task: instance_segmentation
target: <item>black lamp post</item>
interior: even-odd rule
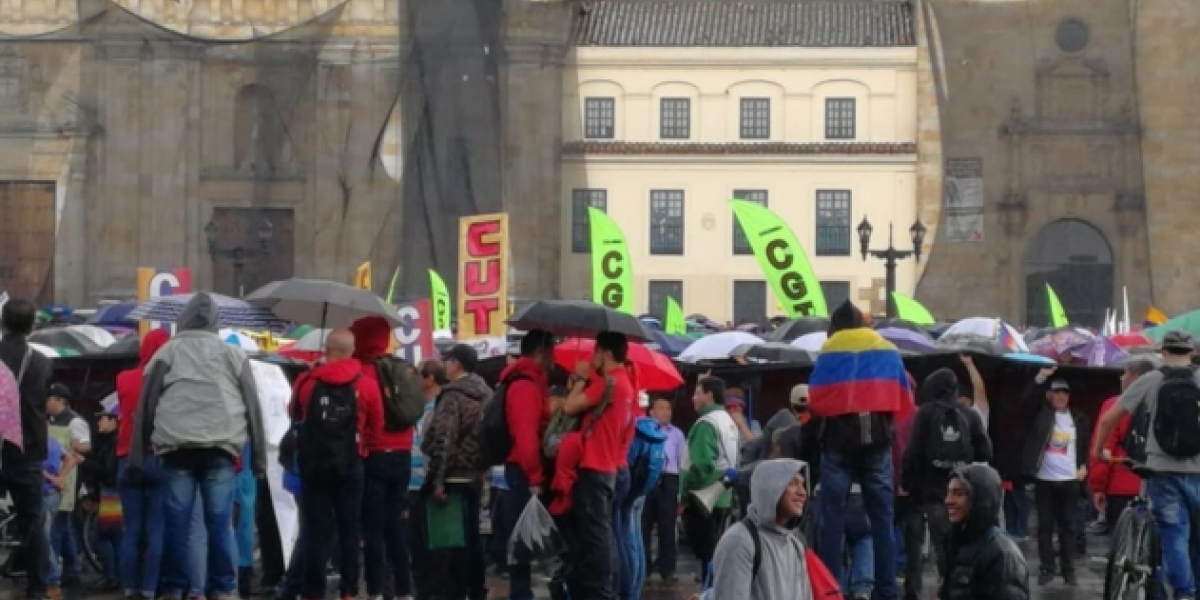
[[[889,243],[887,249],[877,250],[870,249],[870,239],[873,231],[873,227],[864,214],[864,218],[857,228],[861,249],[862,257],[865,262],[869,255],[884,261],[886,272],[886,314],[888,318],[896,318],[895,306],[892,296],[896,287],[896,268],[899,261],[913,256],[918,263],[921,257],[926,228],[918,218],[909,229],[913,250],[897,250],[893,244],[893,226],[889,222]]]
[[[218,258],[232,258],[234,268],[233,279],[233,293],[239,298],[244,296],[243,283],[242,279],[246,261],[252,259],[271,255],[271,243],[274,231],[272,223],[264,217],[261,221],[256,232],[259,244],[257,248],[246,248],[240,245],[230,248],[224,248],[218,247],[217,240],[220,228],[213,218],[203,227],[207,238],[210,257],[214,260]]]

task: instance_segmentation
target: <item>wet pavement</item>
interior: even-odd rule
[[[1062,583],[1061,578],[1046,586],[1037,586],[1036,577],[1038,562],[1032,540],[1021,544],[1028,560],[1032,598],[1042,600],[1097,600],[1103,592],[1103,560],[1095,556],[1088,564],[1081,561],[1078,568],[1080,586],[1071,589]],[[642,598],[646,600],[685,600],[701,587],[694,581],[698,564],[693,560],[681,561],[680,567],[686,572],[680,572],[676,584],[665,584],[656,576],[651,576],[644,588]],[[101,594],[87,591],[86,587],[79,590],[64,590],[64,597],[70,600],[121,600],[121,594]],[[0,600],[20,600],[24,598],[22,581],[2,581],[0,585]],[[488,583],[490,599],[505,598],[507,593],[507,580],[497,577],[490,577]],[[936,577],[931,570],[926,569],[924,600],[936,598]],[[535,593],[540,600],[549,598],[545,579],[535,574]],[[1098,552],[1107,546],[1107,538],[1097,538],[1091,542],[1092,552]],[[331,581],[329,598],[336,598],[336,585]],[[273,598],[269,593],[255,596],[260,599]],[[95,579],[85,575],[85,586]]]

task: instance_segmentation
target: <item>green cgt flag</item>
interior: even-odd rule
[[[911,297],[905,296],[893,291],[892,296],[893,302],[896,308],[897,318],[919,325],[927,326],[934,325],[936,321],[930,312],[920,303]]]
[[[746,236],[764,274],[789,317],[796,318],[803,316],[828,316],[828,310],[822,290],[804,251],[794,233],[787,224],[772,211],[755,203],[734,199],[729,202],[738,222]]]
[[[684,335],[687,331],[686,321],[681,307],[673,297],[668,297],[664,325],[664,332],[673,335]]]
[[[1051,286],[1048,282],[1046,285],[1046,293],[1050,314],[1051,326],[1056,328],[1059,327],[1066,327],[1069,322],[1065,311],[1059,299]]]
[[[590,234],[592,259],[592,294],[593,300],[606,307],[628,314],[633,314],[633,281],[628,249],[625,237],[618,226],[605,212],[593,207],[589,207]]]
[[[431,305],[433,325],[434,330],[441,330],[450,328],[452,307],[450,294],[444,281],[436,271],[429,269],[431,288]]]

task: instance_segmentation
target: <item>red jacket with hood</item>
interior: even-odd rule
[[[305,417],[307,405],[317,379],[333,385],[344,385],[358,378],[355,384],[358,394],[357,428],[359,435],[359,455],[365,457],[368,451],[366,443],[367,433],[375,428],[382,428],[383,415],[381,393],[378,385],[365,376],[364,370],[358,360],[350,358],[322,364],[300,375],[294,385],[293,405],[289,407],[289,414],[296,420],[301,420]]]
[[[374,387],[377,396],[381,398],[381,390],[374,360],[387,355],[392,333],[391,324],[385,318],[372,316],[356,320],[349,329],[355,334],[356,344],[355,357],[361,363],[363,378],[370,381]],[[367,453],[395,451],[411,451],[413,442],[413,429],[408,428],[398,432],[392,432],[385,429],[382,414],[382,399],[379,400],[380,418],[375,425],[363,433]]]
[[[128,455],[132,438],[135,417],[141,393],[145,366],[159,349],[169,341],[169,333],[163,329],[154,329],[147,334],[140,344],[140,359],[138,367],[121,372],[116,379],[116,390],[119,408],[119,418],[116,457],[124,457]]]
[[[1124,463],[1111,463],[1091,457],[1089,461],[1087,484],[1090,491],[1113,496],[1136,496],[1140,493],[1142,480]],[[1125,414],[1104,443],[1103,447],[1111,452],[1114,459],[1128,457],[1122,443],[1131,426],[1133,415]],[[1104,402],[1098,414],[1104,414],[1116,403],[1119,397],[1115,395]],[[1098,426],[1093,434],[1094,437],[1099,430]],[[1089,447],[1095,444],[1094,438]]]
[[[544,482],[541,441],[550,418],[548,390],[548,378],[541,365],[531,358],[522,357],[503,371],[500,376],[500,381],[506,381],[515,376],[520,378],[512,381],[506,394],[505,401],[506,420],[513,443],[513,448],[506,462],[519,465],[531,486],[541,486]]]

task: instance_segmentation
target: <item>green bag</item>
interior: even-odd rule
[[[452,549],[465,547],[464,512],[463,500],[459,494],[449,493],[447,502],[443,504],[430,497],[426,498],[425,503],[427,537],[429,550]]]
[[[552,463],[556,459],[559,447],[564,436],[579,429],[581,417],[577,416],[570,416],[561,410],[557,410],[554,414],[544,434],[542,444],[544,458]],[[610,404],[615,381],[612,377],[605,377],[605,387],[601,401],[592,411],[593,418],[589,427],[594,426],[595,422]]]

